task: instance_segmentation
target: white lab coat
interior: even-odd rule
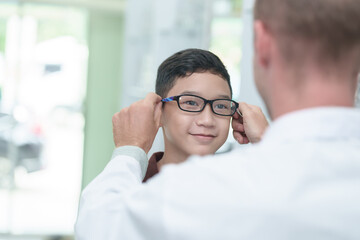
[[[352,108],[315,108],[287,114],[275,121],[267,131],[261,143],[257,144],[225,154],[205,157],[192,157],[185,164],[165,166],[160,173],[144,184],[141,183],[146,167],[143,161],[130,156],[120,155],[112,159],[102,173],[91,183],[87,186],[82,195],[75,232],[78,240],[147,239],[157,240],[162,239],[202,239],[206,240],[215,239],[293,239],[360,239],[360,111]]]

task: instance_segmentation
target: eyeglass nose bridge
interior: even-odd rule
[[[201,98],[204,102],[203,106],[202,107],[199,112],[202,112],[205,108],[208,103],[209,103],[210,107],[210,108],[214,114],[218,114],[214,111],[213,106],[213,102],[217,100],[209,100]]]

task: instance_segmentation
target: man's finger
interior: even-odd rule
[[[240,117],[243,117],[242,113],[239,111],[239,108],[237,108],[236,111]]]
[[[161,102],[161,100],[162,98],[158,95],[152,92],[151,92],[147,94],[144,100],[148,103],[151,103],[154,107],[157,103]]]
[[[233,114],[232,118],[234,119],[238,119],[240,116],[237,112],[237,111]]]
[[[232,125],[233,130],[241,132],[244,132],[245,130],[244,125],[238,120],[234,120],[233,118]]]
[[[159,101],[155,107],[155,109],[154,118],[158,126],[160,126],[160,122],[162,113],[162,103],[160,100],[160,103]]]
[[[249,143],[249,139],[246,136],[245,134],[245,136],[240,133],[241,132],[233,131],[233,135],[236,141],[240,144],[245,144]]]
[[[241,144],[242,144],[242,140],[243,138],[239,132],[235,131],[233,131],[233,136],[236,141]]]
[[[241,112],[243,116],[247,114],[245,113],[251,110],[251,109],[249,105],[247,103],[243,102],[239,102],[239,106],[238,108],[240,112]]]

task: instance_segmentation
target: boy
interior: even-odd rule
[[[232,90],[230,82],[230,77],[225,67],[219,58],[209,51],[198,49],[188,49],[176,53],[164,61],[159,67],[156,82],[156,93],[163,98],[163,106],[162,111],[161,124],[163,131],[165,151],[156,153],[151,156],[145,177],[144,182],[151,177],[158,173],[162,166],[171,163],[180,163],[184,161],[191,155],[203,155],[214,154],[225,142],[228,136],[230,121],[231,117],[236,111],[238,104],[231,100],[232,96]]]

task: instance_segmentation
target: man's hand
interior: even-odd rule
[[[233,135],[234,137],[240,144],[255,143],[260,141],[264,132],[268,126],[268,123],[260,107],[253,105],[248,104],[241,102],[243,103],[239,103],[239,110],[242,114],[242,117],[237,113],[234,114],[232,119]]]
[[[112,117],[113,127],[113,132],[114,142],[116,147],[124,146],[126,145],[137,146],[141,148],[147,153],[148,153],[153,143],[155,137],[160,126],[161,110],[162,103],[161,101],[161,97],[153,93],[149,93],[145,99],[138,101],[134,103],[128,107],[123,109]]]

